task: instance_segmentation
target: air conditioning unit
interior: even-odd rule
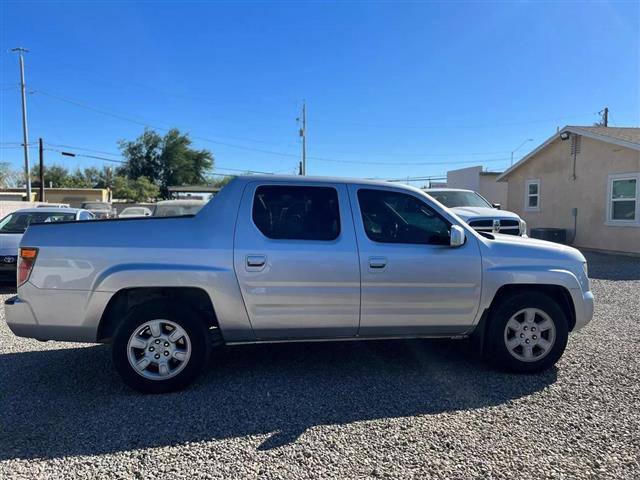
[[[530,231],[530,236],[533,238],[545,240],[554,242],[559,243],[566,244],[567,233],[567,229],[553,228],[532,228]]]

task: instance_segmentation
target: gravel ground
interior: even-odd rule
[[[108,348],[51,342],[43,343],[14,337],[0,320],[0,478],[388,478],[640,478],[640,259],[589,254],[596,303],[595,319],[587,328],[571,336],[567,350],[556,369],[537,376],[519,376],[492,371],[483,365],[464,341],[407,341],[234,347],[215,357],[207,374],[191,390],[164,396],[141,396],[123,387],[112,368]]]

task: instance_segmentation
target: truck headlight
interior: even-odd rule
[[[522,219],[520,219],[520,235],[522,236],[527,234],[527,222]]]

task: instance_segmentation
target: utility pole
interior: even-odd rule
[[[603,119],[604,127],[608,127],[608,115],[609,111],[608,107],[605,107],[603,113]]]
[[[23,140],[24,152],[26,185],[27,201],[31,201],[31,185],[29,161],[29,150],[28,137],[27,118],[26,95],[26,91],[24,71],[24,62],[23,53],[29,52],[27,49],[20,47],[12,48],[12,51],[17,52],[19,56],[21,83],[22,109]]]
[[[45,202],[44,185],[44,173],[43,142],[42,138],[39,138],[39,184],[40,182],[39,191],[39,202]]]
[[[306,175],[306,103],[307,102],[303,101],[302,114],[302,127],[300,130],[300,136],[302,139],[302,159],[300,171],[300,175]]]

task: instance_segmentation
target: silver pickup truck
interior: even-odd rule
[[[251,176],[236,178],[194,216],[32,225],[21,242],[18,271],[18,295],[6,301],[6,321],[16,335],[46,340],[111,343],[115,367],[127,384],[144,392],[164,392],[179,389],[192,382],[206,364],[211,349],[222,343],[227,345],[262,342],[432,337],[472,337],[496,366],[519,372],[536,372],[549,368],[563,355],[569,333],[589,323],[594,311],[585,258],[576,249],[542,241],[477,231],[418,189],[383,182],[303,177]]]

